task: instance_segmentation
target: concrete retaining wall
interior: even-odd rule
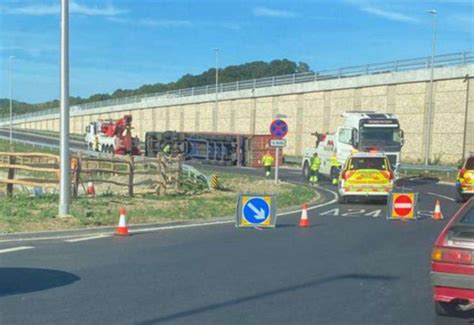
[[[429,92],[429,70],[413,71],[364,76],[248,90],[220,93],[217,107],[213,95],[202,95],[190,97],[150,99],[137,103],[82,111],[73,113],[71,119],[71,132],[81,134],[88,123],[98,119],[118,118],[125,114],[133,114],[135,131],[143,139],[146,131],[160,131],[171,130],[197,132],[229,132],[266,134],[270,124],[276,114],[284,114],[289,125],[288,144],[285,153],[291,155],[301,155],[305,147],[314,145],[314,139],[310,134],[316,131],[326,131],[333,132],[341,122],[341,114],[346,111],[355,110],[374,110],[398,114],[405,135],[406,143],[403,149],[402,158],[403,162],[415,163],[423,161],[428,120]],[[432,160],[441,163],[455,163],[474,150],[474,86],[473,82],[474,64],[465,66],[436,69],[434,84],[432,130],[430,147]],[[28,129],[51,130],[59,131],[58,114],[47,117],[39,117],[34,120],[16,122],[18,127]]]

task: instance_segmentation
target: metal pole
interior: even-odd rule
[[[432,15],[433,18],[432,22],[433,26],[432,31],[432,49],[430,71],[430,90],[429,97],[428,116],[428,120],[426,136],[425,151],[425,160],[424,158],[425,166],[429,164],[430,151],[431,139],[432,120],[433,98],[433,90],[434,68],[434,61],[436,45],[436,20],[437,10],[431,10],[427,12]]]
[[[9,137],[10,143],[10,148],[11,150],[13,145],[12,134],[12,124],[13,114],[12,95],[12,61],[15,57],[14,56],[10,56],[9,59],[9,95],[10,123]]]
[[[68,0],[61,0],[61,41],[60,84],[61,97],[60,108],[60,191],[59,216],[65,216],[69,214],[70,198],[70,167],[69,144],[69,52],[69,24],[68,20],[69,16],[69,5]]]
[[[217,48],[215,48],[215,71],[216,69],[215,80],[216,84],[215,85],[215,104],[214,117],[213,128],[216,133],[217,129],[217,121],[218,101],[218,65],[219,53],[219,49]]]
[[[276,147],[276,152],[275,159],[276,157],[275,166],[275,185],[279,184],[278,183],[278,179],[279,163],[279,147]]]

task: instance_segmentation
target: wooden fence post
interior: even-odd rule
[[[7,184],[7,195],[10,199],[13,196],[13,192],[14,184]],[[10,167],[8,170],[8,179],[13,181],[15,173],[15,169],[10,166]],[[10,156],[9,154],[9,165],[14,165],[16,161],[16,157],[15,157],[12,152]]]
[[[80,174],[82,162],[82,152],[80,152],[77,158],[72,158],[75,159],[75,165],[73,171],[73,198],[77,198],[78,196],[78,191],[80,180]]]
[[[129,166],[129,171],[128,188],[128,192],[130,197],[132,197],[134,196],[134,192],[133,188],[134,184],[134,157],[132,156],[128,156]]]

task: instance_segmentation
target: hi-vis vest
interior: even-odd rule
[[[263,157],[262,162],[264,167],[265,166],[272,166],[273,162],[273,157],[271,155],[267,154]]]
[[[337,161],[337,157],[335,156],[331,156],[330,161],[331,166],[334,167],[339,167],[342,165]]]
[[[316,171],[320,169],[320,167],[321,161],[319,157],[313,157],[311,160],[311,167],[310,165],[311,170]]]

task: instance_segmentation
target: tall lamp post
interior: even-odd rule
[[[60,154],[60,191],[59,216],[65,216],[69,214],[70,200],[70,166],[69,143],[69,0],[61,0],[61,47],[60,70]]]
[[[12,60],[16,57],[14,56],[10,56],[9,59],[9,95],[10,123],[10,133],[9,135],[10,145],[11,149],[13,145],[12,132],[12,126],[13,112],[12,93]]]
[[[430,67],[430,91],[428,111],[428,120],[426,136],[425,146],[425,160],[424,158],[425,166],[429,164],[430,151],[432,122],[433,98],[433,90],[434,68],[434,61],[436,46],[436,24],[437,10],[429,10],[428,13],[432,15],[432,49]]]
[[[217,132],[217,122],[218,102],[218,77],[219,79],[218,70],[219,50],[220,49],[216,48],[214,49],[215,53],[215,68],[216,72],[215,77],[215,104],[213,120],[214,120],[213,125],[213,131],[216,132]]]

